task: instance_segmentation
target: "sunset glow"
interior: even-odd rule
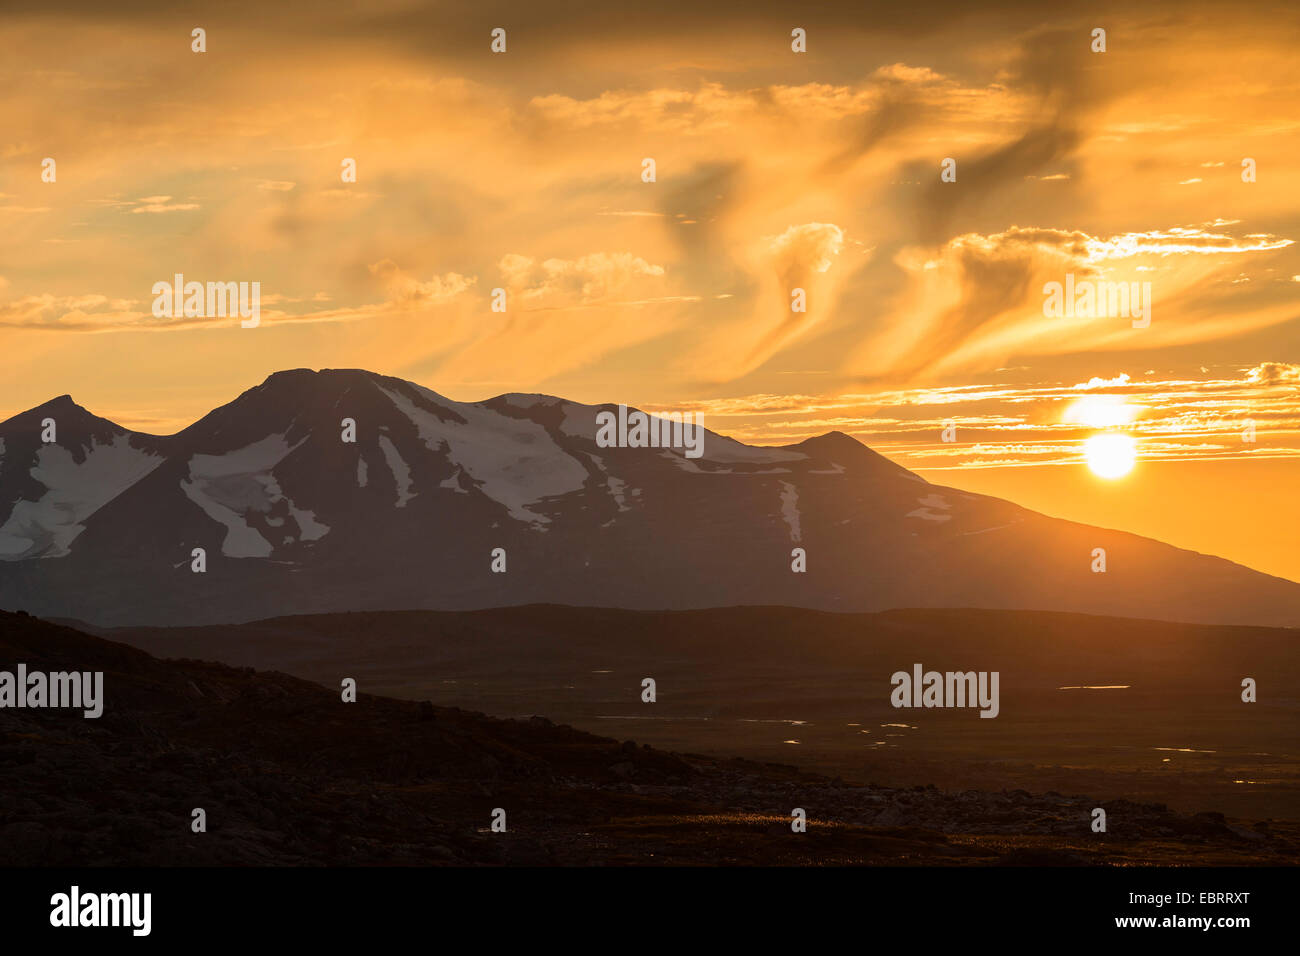
[[[509,5],[489,7],[511,30],[508,54],[489,52],[486,21],[460,22],[436,5],[384,0],[368,19],[330,2],[310,15],[238,2],[205,11],[209,52],[191,53],[187,18],[145,2],[117,23],[99,12],[67,19],[30,4],[7,16],[0,154],[0,418],[68,392],[90,411],[147,433],[174,433],[280,368],[362,368],[415,380],[461,401],[520,391],[702,414],[709,426],[746,442],[783,445],[839,429],[928,478],[1014,499],[1075,520],[1116,525],[1300,579],[1300,554],[1280,529],[1300,526],[1300,223],[1300,127],[1294,116],[1300,69],[1290,38],[1295,8],[1279,4],[1239,18],[1198,2],[1152,12],[1117,5],[1104,11],[1110,49],[1090,52],[1093,12],[939,5],[917,31],[906,13],[864,17],[858,8],[799,11],[809,52],[790,53],[791,10],[745,9],[742,19],[693,6],[586,19]],[[261,327],[206,316],[155,315],[149,290],[182,271],[188,279],[261,282]],[[1141,444],[1144,466],[1117,495],[1076,486],[1090,435],[1120,427]],[[1053,283],[1097,296],[1048,315],[1043,288]],[[1227,510],[1195,506],[1226,487],[1251,488]],[[1150,291],[1145,321],[1114,293]],[[41,181],[43,158],[58,160],[57,182]],[[807,312],[790,311],[794,287],[805,292]],[[493,289],[509,297],[509,312],[492,311]],[[940,181],[944,158],[956,160],[955,181]],[[642,181],[643,159],[657,161],[656,179]],[[355,183],[339,178],[346,159],[355,161]]]

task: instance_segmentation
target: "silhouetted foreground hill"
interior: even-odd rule
[[[1087,797],[853,786],[779,765],[674,754],[588,734],[541,719],[503,720],[452,708],[365,695],[347,705],[336,691],[289,676],[186,660],[157,660],[144,652],[23,615],[0,613],[0,669],[104,671],[104,716],[86,720],[79,711],[0,708],[0,865],[701,864],[1287,863],[1296,860],[1297,834],[1287,826],[1248,828],[1216,814],[1180,815],[1158,806],[1108,801],[1110,832],[1091,834]],[[788,821],[795,806],[808,811],[808,833],[792,833]],[[490,833],[490,814],[497,807],[507,810],[507,833]],[[192,809],[206,810],[208,833],[190,832]]]

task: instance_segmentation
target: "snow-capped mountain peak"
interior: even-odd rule
[[[66,395],[0,423],[0,604],[105,623],[234,621],[297,612],[413,607],[460,608],[543,602],[653,609],[775,603],[843,611],[902,606],[974,606],[1053,609],[1215,622],[1300,625],[1300,585],[1136,536],[1045,517],[1004,501],[931,484],[838,431],[784,447],[750,446],[705,429],[695,456],[683,448],[598,440],[603,425],[637,411],[613,404],[587,405],[548,395],[509,393],[480,401],[456,402],[418,384],[357,369],[280,371],[175,435],[157,438],[129,431],[88,413]],[[1091,554],[1098,546],[1108,551],[1108,574],[1092,573]],[[44,431],[51,418],[58,424],[53,442]]]

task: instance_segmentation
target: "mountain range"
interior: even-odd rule
[[[103,625],[232,623],[285,614],[412,608],[453,610],[543,603],[656,610],[777,604],[833,611],[871,611],[897,607],[976,607],[1067,611],[1201,623],[1300,626],[1300,584],[1133,534],[1053,518],[999,499],[932,484],[839,431],[781,447],[752,446],[706,431],[700,457],[664,447],[600,447],[596,415],[618,406],[581,404],[548,395],[511,393],[480,402],[456,402],[414,383],[361,370],[295,370],[278,373],[173,436],[153,436],[122,428],[62,396],[0,423],[0,606]],[[1106,572],[1095,572],[1097,548],[1105,550]]]

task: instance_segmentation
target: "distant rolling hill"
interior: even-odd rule
[[[237,665],[293,669],[295,664],[423,666],[453,677],[464,667],[482,674],[494,670],[545,677],[610,663],[632,668],[670,667],[720,675],[753,667],[777,667],[792,675],[830,667],[849,680],[886,680],[895,667],[918,658],[933,666],[1002,670],[1010,686],[1053,688],[1069,683],[1177,686],[1211,692],[1238,683],[1237,673],[1266,675],[1269,683],[1289,695],[1300,691],[1300,631],[1284,628],[1190,624],[1053,612],[950,608],[844,613],[775,606],[734,607],[679,611],[639,611],[613,608],[536,605],[457,612],[415,610],[284,616],[236,625],[98,628],[95,632],[163,656],[217,659]]]

